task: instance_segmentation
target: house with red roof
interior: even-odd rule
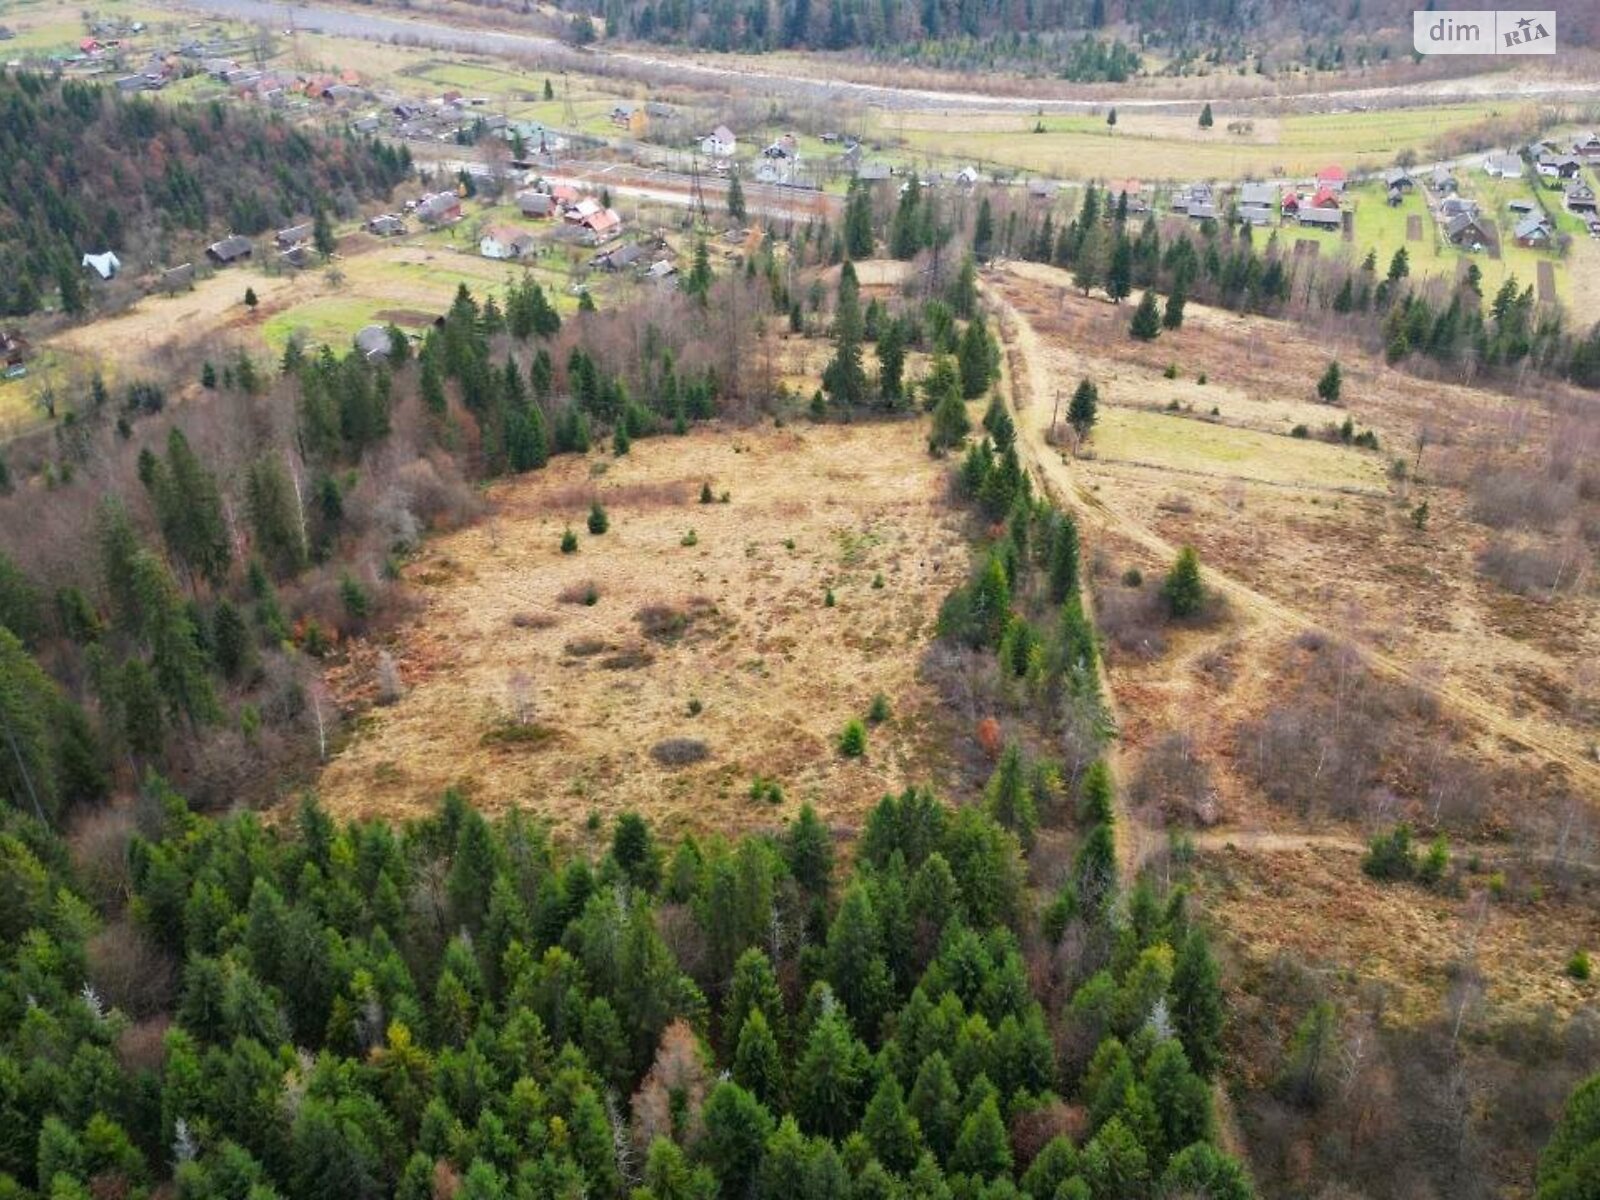
[[[1319,191],[1324,188],[1338,192],[1342,192],[1348,180],[1348,175],[1343,167],[1336,165],[1329,165],[1318,172],[1316,178]]]

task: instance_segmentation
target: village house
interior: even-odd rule
[[[643,259],[645,253],[642,247],[635,243],[627,243],[595,255],[589,262],[590,267],[615,273],[633,267]]]
[[[634,104],[619,103],[610,110],[609,119],[612,124],[621,128],[629,127],[638,109]]]
[[[356,350],[370,363],[378,362],[388,357],[392,349],[390,331],[385,325],[369,324],[357,332],[353,339]]]
[[[1284,189],[1281,202],[1281,212],[1286,217],[1297,217],[1301,206],[1301,201],[1297,190],[1292,186]]]
[[[195,269],[192,263],[184,263],[165,270],[160,275],[160,286],[167,294],[173,294],[181,290],[187,290],[193,287],[195,275]]]
[[[1341,166],[1334,164],[1325,167],[1316,174],[1315,181],[1319,191],[1327,190],[1337,193],[1344,190],[1348,180],[1347,171]]]
[[[1271,185],[1263,183],[1246,183],[1240,187],[1237,203],[1238,212],[1241,219],[1252,225],[1261,226],[1270,224],[1275,214],[1278,198],[1275,188]]]
[[[1588,160],[1600,159],[1600,135],[1590,131],[1578,134],[1573,143],[1572,150],[1575,155]]]
[[[585,216],[580,223],[586,231],[586,241],[592,245],[600,245],[621,235],[623,231],[621,217],[614,209],[606,208]]]
[[[1523,162],[1519,155],[1508,153],[1491,153],[1484,158],[1484,172],[1492,178],[1520,178],[1523,174]]]
[[[100,254],[85,253],[82,257],[81,266],[91,270],[102,280],[109,280],[115,277],[121,270],[120,260],[113,251],[108,250]]]
[[[1445,225],[1445,235],[1452,244],[1479,250],[1494,239],[1474,211],[1462,211],[1449,218]]]
[[[1298,221],[1300,226],[1334,230],[1338,229],[1342,226],[1343,215],[1337,207],[1312,205],[1300,207],[1298,214]]]
[[[352,132],[362,135],[369,135],[377,133],[381,126],[380,118],[376,115],[367,115],[352,121],[350,125]]]
[[[509,260],[521,258],[536,250],[537,241],[532,233],[509,226],[496,225],[486,228],[480,240],[480,254],[486,258],[498,260]]]
[[[274,237],[274,243],[279,250],[288,250],[311,240],[314,233],[314,222],[306,222],[277,231]]]
[[[565,221],[575,225],[582,225],[590,218],[602,210],[598,200],[592,197],[583,197],[566,205],[563,214]]]
[[[798,157],[798,138],[792,133],[785,133],[762,150],[763,157],[770,159],[793,159]]]
[[[700,146],[701,153],[713,159],[729,159],[735,155],[737,146],[735,135],[726,125],[718,125],[712,132],[701,139]]]
[[[1515,227],[1513,235],[1518,246],[1536,248],[1548,247],[1552,238],[1552,229],[1543,217],[1530,215],[1521,220]]]
[[[1214,209],[1214,195],[1210,184],[1194,183],[1179,188],[1173,195],[1171,201],[1171,210],[1176,213],[1192,214],[1192,209],[1197,205],[1206,206]]]
[[[1545,180],[1565,181],[1577,175],[1583,163],[1576,155],[1546,152],[1540,154],[1536,161],[1536,168],[1540,177]]]
[[[1575,180],[1567,189],[1564,199],[1568,211],[1576,215],[1594,216],[1597,211],[1596,194],[1593,188],[1581,180]]]
[[[453,192],[440,192],[426,195],[417,203],[414,211],[418,220],[427,225],[436,226],[454,223],[462,218],[461,198]]]
[[[1442,195],[1447,193],[1454,194],[1458,189],[1458,184],[1453,175],[1446,166],[1440,165],[1434,168],[1430,175],[1429,184],[1433,191]]]
[[[1404,168],[1395,167],[1385,172],[1383,176],[1383,182],[1386,188],[1392,190],[1396,189],[1403,193],[1409,193],[1414,189],[1415,183],[1414,179],[1410,172]]]
[[[253,253],[253,244],[248,238],[235,234],[230,235],[208,246],[206,252],[207,256],[215,265],[224,266],[250,258]]]
[[[855,177],[858,181],[868,183],[878,183],[885,182],[891,179],[893,174],[892,169],[887,163],[876,161],[862,163],[856,170]]]
[[[1130,215],[1142,214],[1149,211],[1149,205],[1145,197],[1142,182],[1136,179],[1120,179],[1109,181],[1106,186],[1106,192],[1111,201],[1113,208],[1121,202],[1121,198],[1127,196],[1127,210]],[[1030,184],[1029,196],[1032,197],[1032,184]],[[1043,183],[1048,181],[1034,181]]]
[[[380,237],[387,237],[404,235],[407,231],[407,227],[403,219],[396,214],[382,214],[369,219],[365,224],[365,228],[368,232]]]
[[[1458,196],[1450,196],[1439,203],[1439,213],[1441,218],[1447,221],[1461,214],[1475,215],[1477,211],[1477,204],[1470,199]]]
[[[530,190],[517,193],[516,199],[521,216],[533,218],[548,218],[554,214],[556,203],[554,197],[547,193],[535,190]]]

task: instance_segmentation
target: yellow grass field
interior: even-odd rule
[[[328,806],[345,815],[407,816],[427,811],[446,787],[460,787],[486,812],[522,806],[570,835],[595,811],[607,819],[628,808],[647,813],[665,836],[681,829],[726,832],[774,826],[808,800],[832,822],[852,827],[884,792],[914,783],[936,783],[956,734],[918,670],[941,596],[964,576],[970,551],[945,496],[945,467],[927,457],[921,421],[896,424],[718,431],[640,441],[626,457],[558,458],[547,470],[492,488],[490,519],[431,543],[404,576],[424,607],[391,648],[410,690],[395,706],[371,709],[354,739],[325,770],[318,787]],[[887,696],[894,716],[871,730],[864,760],[841,759],[834,743],[847,720],[863,716],[877,693]],[[659,763],[651,748],[676,737],[704,743],[705,760],[678,767]],[[370,687],[370,669],[353,666],[336,679],[348,699]],[[596,538],[584,529],[591,498],[607,505],[610,531]],[[783,788],[781,805],[749,798],[758,774]],[[728,503],[699,504],[701,483],[731,494]],[[563,555],[557,545],[569,526],[579,535],[579,552]]]

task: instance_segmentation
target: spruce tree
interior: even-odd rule
[[[743,223],[746,218],[746,203],[738,171],[731,174],[727,191],[726,201],[729,217],[735,221]]]
[[[1097,420],[1098,398],[1098,388],[1094,382],[1086,378],[1081,380],[1074,392],[1068,407],[1068,420],[1080,440],[1087,437]]]
[[[1130,325],[1130,331],[1135,338],[1146,341],[1154,341],[1161,333],[1161,316],[1153,290],[1146,290],[1135,312]]]
[[[1340,404],[1342,388],[1342,374],[1337,360],[1330,362],[1317,384],[1317,393],[1322,402],[1332,405]]]
[[[981,317],[975,317],[968,325],[962,337],[958,357],[958,363],[963,397],[970,400],[980,397],[988,390],[992,373],[993,346]]]
[[[1204,595],[1197,554],[1192,547],[1184,546],[1163,584],[1162,595],[1170,616],[1177,619],[1193,616],[1201,610],[1204,600]]]
[[[603,535],[609,530],[609,518],[604,508],[599,501],[595,499],[592,503],[587,520],[587,528],[592,535]]]
[[[1213,128],[1214,118],[1211,105],[1208,101],[1204,106],[1199,117],[1198,122],[1200,128],[1205,129]]]

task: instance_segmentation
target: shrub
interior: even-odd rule
[[[590,533],[597,536],[605,534],[609,527],[609,520],[605,510],[598,500],[592,503],[587,520],[587,526]]]
[[[680,545],[686,547],[695,547],[698,543],[698,538],[695,531],[691,526],[686,532],[680,540]]]
[[[1412,834],[1409,825],[1402,822],[1386,834],[1380,833],[1373,837],[1361,864],[1362,871],[1371,878],[1382,881],[1407,880],[1413,878],[1417,871],[1417,863],[1411,845]]]
[[[574,532],[569,528],[564,530],[560,543],[560,549],[563,554],[568,554],[575,553],[578,549],[578,541]]]
[[[1003,746],[1003,738],[1000,723],[993,717],[985,717],[978,722],[975,733],[978,743],[988,757],[992,760],[997,758]]]
[[[1198,375],[1196,381],[1198,386],[1205,386],[1208,382],[1208,377],[1207,373],[1202,371]]]
[[[859,758],[865,754],[867,737],[865,725],[858,719],[851,719],[845,726],[839,739],[838,748],[840,755],[849,758]]]
[[[573,584],[561,590],[557,595],[558,603],[579,604],[585,606],[594,606],[600,597],[600,591],[597,583],[592,580],[585,580]]]
[[[1294,426],[1290,433],[1291,437],[1299,439],[1309,439],[1310,433],[1308,426],[1302,423]]]
[[[665,739],[656,743],[651,749],[651,755],[661,765],[671,767],[688,765],[705,760],[709,755],[709,749],[705,742],[698,739],[677,737]]]
[[[781,786],[774,780],[757,775],[754,779],[749,790],[749,798],[756,802],[764,802],[774,805],[782,804],[783,792]]]
[[[709,482],[703,482],[699,497],[699,503],[704,504],[711,504],[714,500],[714,496],[712,488]]]
[[[828,608],[833,608],[836,604],[836,599],[832,589],[828,588],[825,592],[824,602],[824,606]]]
[[[1567,962],[1566,971],[1567,975],[1576,981],[1588,981],[1591,976],[1591,962],[1588,953],[1582,949],[1578,949]]]
[[[1164,371],[1164,379],[1173,380],[1178,377],[1178,368],[1176,363],[1174,362],[1168,364]]]
[[[866,719],[873,724],[880,724],[889,719],[890,713],[890,707],[887,697],[882,693],[878,693],[872,699]]]
[[[1141,571],[1135,567],[1130,567],[1124,571],[1121,577],[1121,581],[1124,586],[1130,588],[1137,588],[1142,586],[1143,579]]]
[[[687,708],[687,714],[691,717],[695,717],[701,714],[703,710],[703,704],[697,697],[693,697],[688,701]]]

